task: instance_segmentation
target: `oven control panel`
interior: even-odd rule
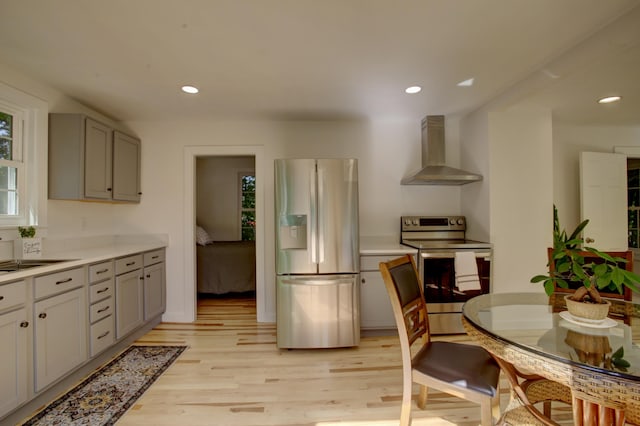
[[[401,232],[422,231],[466,231],[466,221],[464,216],[401,216]]]

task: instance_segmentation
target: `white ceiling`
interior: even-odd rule
[[[640,124],[640,6],[640,0],[171,0],[2,0],[0,32],[0,62],[54,87],[86,105],[117,120],[154,120],[176,118],[336,119],[365,119],[375,117],[400,117],[418,120],[427,114],[461,114],[482,105],[511,88],[512,102],[527,100],[553,109],[559,119],[619,124]],[[622,103],[603,111],[594,98],[611,92],[623,95]],[[181,93],[179,87],[186,83],[198,86],[202,92],[196,96]],[[424,87],[420,95],[406,95],[403,88],[416,84]],[[474,86],[458,88],[457,83],[474,77]]]

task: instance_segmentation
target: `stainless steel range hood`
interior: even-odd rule
[[[426,116],[422,121],[422,169],[408,177],[402,178],[401,185],[460,185],[482,180],[482,176],[477,174],[454,168],[445,165],[445,134],[444,121],[445,117],[442,115],[435,115],[431,116]]]

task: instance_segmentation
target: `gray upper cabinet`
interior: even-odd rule
[[[113,140],[113,198],[119,200],[139,202],[141,193],[140,188],[141,143],[140,140],[118,131],[114,131]]]
[[[113,131],[105,125],[86,117],[85,122],[85,135],[84,148],[85,154],[84,169],[85,175],[84,184],[85,182],[84,196],[88,198],[94,198],[108,200],[112,198],[112,149],[113,143],[112,139]]]
[[[140,180],[141,146],[140,140],[116,130],[82,114],[49,114],[49,199],[92,200],[136,202],[140,202]]]

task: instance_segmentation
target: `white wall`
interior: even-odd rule
[[[593,126],[580,126],[554,123],[553,130],[553,144],[554,202],[558,209],[559,219],[562,227],[566,229],[574,229],[580,222],[581,215],[580,208],[579,154],[584,151],[613,153],[615,146],[640,146],[640,127],[615,127]]]
[[[488,123],[488,117],[485,111],[481,110],[464,117],[460,125],[461,140],[464,148],[462,157],[461,167],[465,170],[475,172],[483,176],[482,181],[464,185],[461,189],[461,209],[467,220],[467,238],[479,241],[490,241],[490,210],[489,199],[491,180],[489,154]]]
[[[253,157],[221,156],[217,157],[198,157],[196,163],[196,216],[198,224],[204,228],[215,241],[232,241],[240,239],[240,226],[239,211],[240,207],[239,190],[239,173],[254,173],[255,167]]]
[[[493,292],[530,292],[543,291],[542,287],[530,283],[530,277],[545,272],[547,263],[546,250],[552,239],[552,189],[553,185],[552,166],[552,120],[550,111],[531,108],[512,108],[507,110],[488,113],[488,130],[490,167],[490,223],[491,241],[494,246],[493,281]]]

